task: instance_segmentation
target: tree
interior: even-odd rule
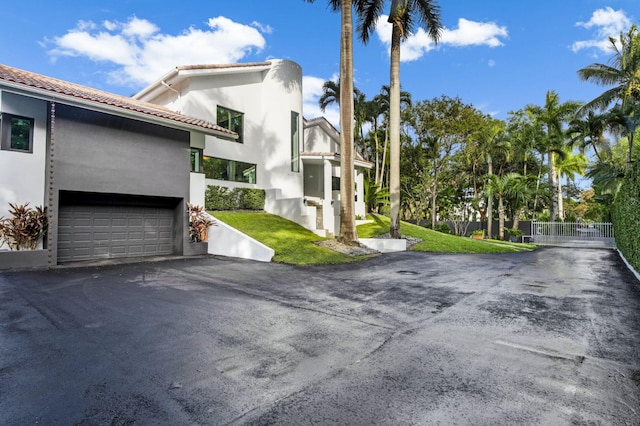
[[[493,167],[493,156],[499,153],[507,153],[511,146],[505,136],[505,124],[500,120],[487,118],[487,120],[471,137],[472,144],[475,145],[475,152],[478,158],[484,158],[487,165],[487,174],[489,181],[494,174]],[[492,237],[493,205],[493,197],[494,191],[487,191],[486,215],[487,219],[487,236]]]
[[[614,86],[583,106],[582,110],[605,109],[612,103],[617,100],[621,102],[619,106],[621,112],[627,116],[626,124],[630,133],[626,169],[629,170],[632,161],[633,143],[633,134],[638,126],[639,114],[637,105],[640,100],[640,33],[636,25],[632,25],[627,33],[620,33],[619,39],[609,37],[610,46],[614,53],[609,65],[595,63],[578,70],[578,76],[583,81],[591,81],[603,86]]]
[[[564,221],[565,217],[563,198],[562,181],[561,177],[565,176],[567,180],[567,192],[569,187],[570,181],[574,180],[576,173],[584,176],[588,161],[587,157],[582,153],[575,153],[570,149],[566,147],[564,155],[556,157],[556,167],[558,174],[558,187],[557,191],[558,197],[558,215],[561,221]],[[569,194],[567,193],[567,198],[569,198]]]
[[[502,176],[498,176],[493,174],[486,175],[488,179],[487,190],[489,194],[497,196],[498,200],[499,230],[499,239],[504,239],[505,206],[504,199],[518,189],[518,185],[521,184],[523,177],[517,173],[508,173]],[[491,238],[491,234],[489,234],[489,238]]]
[[[405,39],[412,33],[417,20],[418,26],[425,28],[430,39],[437,43],[443,27],[441,22],[440,9],[434,0],[391,0],[391,6],[388,20],[392,25],[392,33],[390,55],[390,108],[389,121],[390,155],[391,164],[390,171],[390,190],[391,216],[390,233],[393,238],[400,238],[400,224],[399,220],[400,204],[400,49],[401,41]],[[370,36],[375,30],[377,21],[381,14],[385,0],[370,0],[364,2],[361,17],[361,23],[358,29],[362,41],[366,44]]]
[[[586,115],[580,116],[576,116],[570,123],[567,133],[570,136],[572,145],[577,145],[583,152],[589,145],[593,150],[598,162],[603,160],[601,153],[606,156],[610,155],[609,141],[604,135],[608,125],[608,114],[598,114],[593,111],[588,111]]]
[[[557,92],[551,90],[546,93],[545,99],[545,103],[543,107],[532,105],[525,107],[543,127],[545,132],[544,145],[547,155],[547,162],[549,173],[550,192],[557,188],[557,172],[554,159],[556,155],[564,155],[563,149],[565,142],[564,124],[574,117],[576,112],[580,106],[579,103],[570,101],[561,103]],[[555,221],[558,215],[558,197],[552,197],[550,216],[550,221]]]
[[[352,7],[360,8],[364,2],[363,0],[329,0],[330,7],[335,11],[340,10],[341,14],[340,61],[340,89],[339,93],[340,117],[340,129],[341,151],[340,156],[341,168],[340,191],[340,229],[337,240],[348,245],[358,245],[358,241],[355,223],[355,193],[354,170],[354,145],[353,124],[354,120],[353,81],[353,14]],[[314,0],[304,0],[313,4]]]

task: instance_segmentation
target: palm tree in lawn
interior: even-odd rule
[[[355,223],[355,193],[354,170],[354,140],[353,129],[354,113],[353,90],[353,12],[352,7],[356,8],[358,15],[362,16],[362,7],[366,0],[329,0],[329,5],[334,12],[340,10],[341,16],[340,59],[340,79],[341,85],[339,95],[340,112],[341,168],[340,191],[340,229],[337,240],[348,245],[358,245],[358,241]],[[312,4],[315,0],[303,0]]]
[[[391,0],[391,6],[388,20],[392,25],[392,33],[390,53],[390,102],[389,125],[390,151],[390,188],[391,216],[390,233],[393,238],[400,238],[400,224],[399,220],[400,202],[400,48],[402,40],[406,40],[413,31],[416,24],[420,27],[425,28],[430,39],[437,44],[443,27],[441,22],[440,9],[435,0]],[[382,13],[386,0],[365,0],[362,6],[361,20],[358,30],[361,39],[366,45],[371,34],[375,31],[377,22]]]
[[[610,61],[610,65],[595,63],[577,71],[579,78],[584,81],[591,81],[603,86],[614,86],[583,106],[583,110],[599,109],[604,110],[612,103],[617,100],[621,101],[620,108],[624,111],[632,113],[626,123],[631,127],[637,127],[639,119],[637,105],[640,100],[640,33],[636,25],[632,25],[627,33],[620,33],[619,39],[609,37],[610,46],[614,54]],[[633,136],[630,137],[627,159],[627,171],[631,165],[633,145]]]
[[[500,240],[504,239],[505,205],[504,200],[514,192],[523,179],[522,175],[515,173],[507,173],[506,175],[500,176],[492,174],[487,174],[487,193],[492,196],[495,195],[498,199],[499,232],[499,238]]]
[[[486,162],[487,168],[487,176],[494,176],[493,163],[493,156],[502,153],[506,155],[511,147],[509,142],[505,137],[505,126],[503,121],[495,119],[491,119],[472,136],[471,141],[479,158],[483,158]],[[492,237],[493,205],[493,198],[494,192],[486,191],[487,197],[486,213],[487,221],[487,236]]]
[[[551,90],[546,93],[544,107],[530,105],[525,108],[533,115],[535,120],[542,125],[546,136],[543,140],[545,150],[547,154],[547,161],[549,173],[549,180],[552,193],[557,187],[557,171],[555,165],[555,159],[556,155],[563,155],[563,149],[565,142],[564,124],[574,117],[576,112],[581,105],[580,103],[569,101],[561,103],[557,92]],[[558,213],[558,197],[552,197],[550,216],[552,222],[556,220]]]

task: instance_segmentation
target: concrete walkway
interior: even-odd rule
[[[640,285],[613,250],[545,248],[537,251],[502,255],[454,255],[408,252],[388,254],[357,264],[320,267],[296,267],[216,257],[0,274],[0,424],[269,424],[574,425],[579,424],[638,425],[640,417]]]

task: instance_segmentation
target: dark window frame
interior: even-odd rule
[[[221,105],[216,105],[216,124],[226,129],[234,132],[238,134],[238,139],[233,141],[239,143],[244,143],[244,113]],[[239,126],[231,125],[233,117],[240,117],[240,121]],[[225,117],[221,116],[223,112],[227,116]],[[224,117],[227,120],[223,120]]]
[[[27,153],[33,153],[34,126],[35,122],[34,118],[28,117],[7,113],[2,113],[0,116],[0,149],[9,151]],[[27,121],[29,126],[28,145],[28,149],[14,147],[12,139],[13,129],[13,124],[14,120],[22,120]]]
[[[257,184],[257,164],[249,163],[217,157],[203,156],[203,171],[207,179],[211,179],[250,184]],[[219,174],[212,174],[211,172],[217,173]]]
[[[291,110],[291,172],[300,172],[300,132],[299,113]]]

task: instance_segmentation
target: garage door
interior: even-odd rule
[[[60,206],[58,221],[58,261],[63,262],[95,259],[164,255],[173,253],[173,209],[152,207],[116,206]]]

